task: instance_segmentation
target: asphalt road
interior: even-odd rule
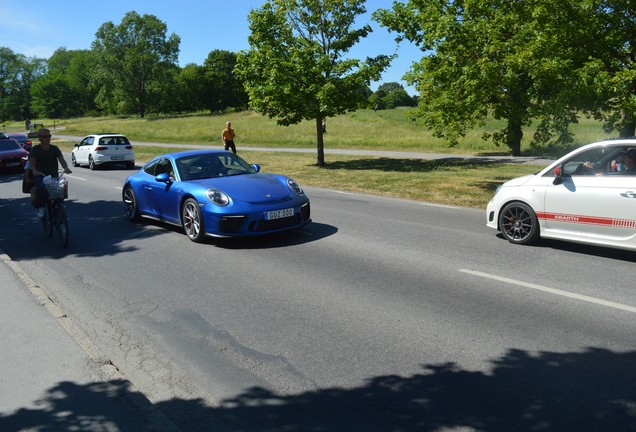
[[[66,251],[44,236],[16,176],[0,176],[0,247],[49,293],[125,376],[183,430],[396,430],[532,431],[537,430],[634,430],[636,397],[636,292],[633,287],[635,253],[546,241],[534,247],[513,246],[485,227],[484,211],[309,188],[313,223],[296,233],[253,240],[211,240],[205,244],[192,244],[180,229],[151,222],[132,224],[124,218],[120,199],[123,180],[132,171],[75,169],[70,178],[71,243]]]

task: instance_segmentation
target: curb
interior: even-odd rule
[[[154,430],[169,432],[180,432],[181,430],[126,378],[112,361],[101,351],[79,327],[74,324],[72,320],[62,309],[59,305],[54,302],[43,287],[35,282],[30,276],[0,248],[0,260],[8,266],[36,300],[38,304],[44,308],[73,339],[95,364],[108,381],[119,381],[126,382],[128,387],[131,391],[122,396],[136,408],[152,426]]]

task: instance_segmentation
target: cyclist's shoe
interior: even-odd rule
[[[36,217],[40,219],[42,219],[44,217],[45,211],[44,207],[41,207],[37,209]]]

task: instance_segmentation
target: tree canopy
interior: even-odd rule
[[[532,139],[535,144],[566,143],[571,140],[567,125],[577,121],[577,113],[586,111],[607,119],[616,119],[618,111],[633,117],[634,80],[633,13],[627,6],[628,0],[536,0],[520,1],[498,0],[410,0],[406,3],[395,2],[392,10],[378,10],[373,17],[399,34],[398,39],[406,39],[418,45],[423,51],[423,57],[407,74],[407,81],[420,91],[419,108],[414,112],[437,136],[445,138],[452,144],[469,129],[483,125],[488,116],[505,120],[506,126],[498,132],[483,135],[511,148],[513,155],[519,155],[524,127],[536,122],[537,131]],[[584,70],[594,70],[598,73],[595,78]],[[618,17],[623,13],[623,25]]]
[[[161,87],[161,81],[166,79],[166,75],[177,63],[180,39],[176,34],[166,35],[167,25],[153,15],[140,15],[133,11],[126,14],[119,25],[115,25],[110,21],[103,24],[98,30],[92,48],[96,55],[101,82],[112,83],[113,89],[102,88],[100,101],[103,107],[108,107],[113,95],[121,102],[133,109],[143,118],[149,107],[152,108],[158,91]]]
[[[0,47],[0,118],[25,119],[32,118],[32,106],[31,87],[35,81],[45,73],[46,69],[46,62],[42,59],[34,57],[28,58],[22,54],[15,53],[8,48]]]
[[[392,109],[401,106],[406,106],[410,107],[417,106],[417,99],[409,95],[401,84],[394,82],[388,82],[380,85],[376,91],[368,97],[369,107],[376,110],[381,109]]]
[[[60,47],[47,61],[47,71],[33,83],[31,90],[33,109],[36,113],[52,118],[62,118],[81,115],[95,108],[95,92],[91,85],[91,70],[94,60],[91,50],[80,50],[70,51]]]
[[[618,129],[621,136],[636,136],[636,9],[633,0],[586,0],[584,3],[590,12],[585,24],[590,35],[587,39],[586,52],[587,56],[583,60],[582,65],[578,70],[581,86],[580,91],[591,96],[591,103],[585,105],[581,108],[595,117],[604,121],[605,130],[609,132]]]
[[[364,90],[373,81],[377,80],[390,63],[391,56],[381,55],[363,61],[347,57],[349,50],[372,31],[370,25],[354,28],[356,18],[366,11],[363,0],[268,0],[259,8],[252,11],[248,18],[251,33],[248,39],[251,49],[239,53],[236,72],[243,81],[253,108],[277,120],[280,125],[296,124],[303,120],[315,120],[317,140],[317,165],[325,165],[322,127],[323,119],[357,109],[365,101]]]
[[[237,61],[237,54],[226,50],[213,50],[208,55],[203,66],[203,78],[206,85],[203,94],[204,94],[205,106],[211,112],[217,112],[230,107],[240,107],[245,108],[248,104],[248,97],[244,89],[241,81],[235,76],[234,71]]]

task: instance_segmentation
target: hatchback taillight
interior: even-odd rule
[[[108,150],[108,147],[104,146],[99,146],[95,148],[95,151],[103,151]]]
[[[124,147],[129,150],[132,150],[133,148],[133,147],[129,145],[129,146]]]

